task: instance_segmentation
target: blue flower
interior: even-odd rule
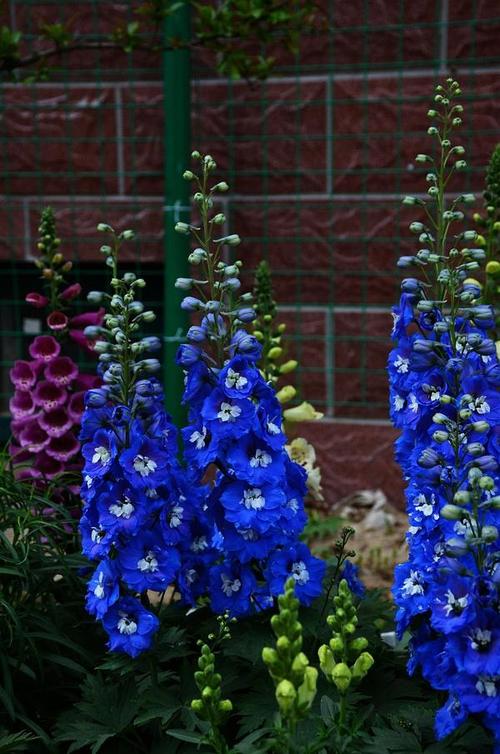
[[[259,377],[258,371],[244,357],[235,357],[226,364],[219,374],[219,387],[227,397],[234,398],[248,397],[253,391],[256,382]]]
[[[88,584],[87,591],[86,608],[89,613],[98,617],[102,618],[112,605],[117,602],[120,596],[119,579],[118,570],[114,561],[104,560],[100,562]]]
[[[116,456],[117,449],[115,439],[112,432],[103,429],[99,429],[95,434],[93,438],[83,445],[82,454],[86,461],[83,473],[89,475],[93,478],[102,476],[107,473],[110,469]]]
[[[139,436],[130,447],[123,451],[120,457],[120,464],[130,484],[138,488],[153,487],[162,480],[165,468],[169,460],[169,456],[157,442],[145,436]]]
[[[108,645],[111,651],[117,651],[125,653],[132,657],[136,657],[151,646],[154,636],[159,627],[159,620],[154,614],[143,608],[139,601],[131,597],[123,597],[114,604],[103,617],[103,625],[109,637]]]
[[[322,593],[322,581],[325,570],[325,562],[313,556],[305,544],[297,544],[296,546],[276,551],[271,557],[268,565],[270,590],[276,596],[283,592],[285,583],[291,576],[295,582],[295,593],[304,605],[308,605]]]
[[[243,615],[249,613],[253,594],[257,587],[257,582],[249,567],[226,561],[213,567],[210,572],[210,588],[212,608],[215,612],[221,614],[228,611],[231,616]]]
[[[255,415],[255,409],[253,403],[247,398],[240,399],[227,397],[222,391],[216,389],[206,398],[201,411],[201,416],[214,437],[221,438],[240,438],[251,428]]]
[[[177,549],[172,547],[166,547],[162,540],[152,532],[145,533],[139,538],[134,539],[119,553],[119,560],[123,581],[130,587],[139,592],[150,590],[162,592],[175,580],[180,564],[180,558]]]
[[[222,484],[214,490],[215,494],[219,493],[219,499],[225,511],[226,520],[236,525],[240,529],[254,529],[260,533],[265,533],[277,521],[281,514],[281,507],[285,502],[285,496],[283,490],[277,488],[273,485],[262,485],[258,486],[242,481],[235,481]]]

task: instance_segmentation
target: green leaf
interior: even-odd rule
[[[202,734],[194,732],[190,732],[179,729],[173,729],[166,731],[167,735],[179,740],[186,742],[199,744],[203,742],[205,738]]]

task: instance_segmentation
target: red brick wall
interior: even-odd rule
[[[296,60],[275,48],[280,67],[265,84],[231,83],[216,77],[206,55],[197,57],[193,85],[193,146],[210,151],[228,177],[232,192],[223,199],[232,227],[246,240],[241,249],[249,273],[261,257],[268,257],[274,269],[276,290],[288,328],[290,354],[297,355],[303,366],[296,380],[301,395],[325,411],[326,419],[304,429],[317,446],[330,501],[362,487],[381,487],[395,503],[401,501],[401,476],[391,457],[394,432],[387,422],[387,384],[384,370],[388,344],[389,308],[397,295],[395,259],[413,245],[406,228],[412,217],[398,205],[399,195],[424,189],[412,168],[414,155],[422,149],[425,114],[436,77],[453,72],[463,84],[466,107],[464,141],[472,169],[467,177],[467,189],[481,191],[483,168],[498,137],[500,54],[498,50],[500,12],[489,0],[424,0],[396,3],[385,0],[354,0],[348,3],[323,2],[330,29],[304,38]],[[29,261],[40,207],[49,201],[56,211],[61,235],[68,240],[74,259],[97,262],[99,242],[94,226],[102,219],[138,230],[140,264],[163,260],[163,97],[160,61],[152,55],[123,56],[107,53],[98,57],[82,53],[48,83],[32,85],[3,84],[0,91],[0,141],[3,202],[0,206],[0,260]],[[103,33],[130,16],[130,4],[107,2],[31,2],[11,0],[3,21],[33,34],[38,23],[63,17],[78,32]]]

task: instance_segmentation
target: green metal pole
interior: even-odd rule
[[[164,381],[167,409],[178,426],[185,423],[185,413],[181,404],[183,388],[183,370],[175,364],[176,351],[188,324],[187,314],[180,310],[182,295],[174,286],[176,278],[188,276],[189,239],[175,232],[173,227],[178,220],[189,222],[189,183],[182,178],[182,173],[190,166],[190,129],[191,107],[190,86],[191,82],[190,53],[189,49],[177,49],[163,53],[164,111],[165,230],[164,237]],[[171,15],[167,16],[165,24],[165,37],[167,41],[172,38],[180,40],[189,40],[191,36],[190,21],[190,3],[186,2]]]

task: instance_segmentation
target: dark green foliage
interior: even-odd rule
[[[30,40],[28,55],[22,56],[23,31],[0,27],[0,71],[17,78],[22,70],[24,79],[29,82],[47,79],[56,60],[59,66],[62,57],[77,51],[114,49],[119,53],[130,53],[136,50],[156,51],[159,55],[165,50],[205,48],[213,52],[219,73],[235,79],[244,78],[266,79],[274,66],[274,58],[261,50],[278,38],[283,48],[293,54],[297,51],[301,33],[312,27],[318,16],[316,4],[310,0],[289,0],[286,4],[279,0],[224,0],[220,2],[191,2],[193,37],[186,41],[176,37],[164,37],[164,22],[170,16],[174,24],[177,14],[187,3],[168,0],[144,0],[130,4],[137,20],[119,26],[103,39],[96,39],[83,35],[59,22],[41,25],[35,38]]]

